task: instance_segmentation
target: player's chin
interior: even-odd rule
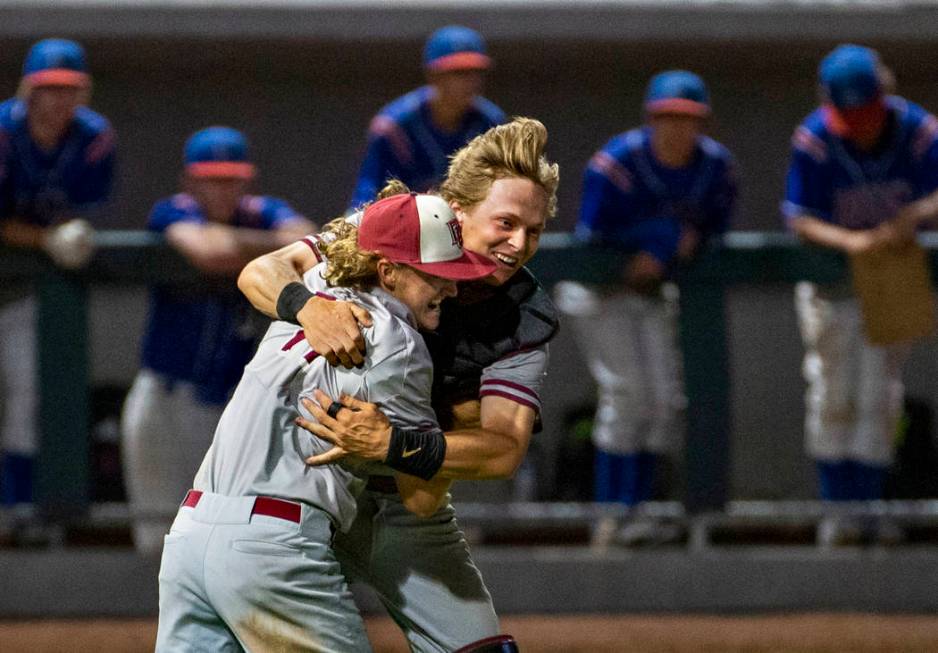
[[[490,275],[483,280],[487,285],[496,286],[500,286],[506,283],[518,270],[521,266],[511,267],[500,265],[491,275]]]
[[[435,308],[427,308],[418,316],[418,324],[422,330],[433,331],[439,327],[441,312],[440,306]]]

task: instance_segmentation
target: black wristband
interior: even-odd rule
[[[385,464],[394,470],[428,480],[434,476],[443,464],[446,450],[446,440],[441,430],[420,431],[404,430],[393,426]]]
[[[282,320],[297,324],[297,314],[314,294],[303,284],[299,282],[291,282],[284,287],[279,296],[277,302],[276,309],[278,317]]]

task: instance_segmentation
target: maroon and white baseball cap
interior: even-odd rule
[[[460,224],[445,200],[437,196],[424,194],[399,194],[377,201],[365,208],[358,232],[358,244],[363,249],[377,252],[393,262],[407,265],[431,275],[453,280],[473,280],[488,276],[495,270],[496,264],[486,256],[463,250]]]

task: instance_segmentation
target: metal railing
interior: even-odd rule
[[[41,441],[36,480],[37,502],[47,519],[64,520],[87,514],[89,499],[89,379],[87,291],[91,284],[139,285],[155,282],[198,280],[200,274],[156,234],[133,231],[113,231],[96,234],[98,251],[88,268],[73,273],[59,270],[39,255],[13,250],[0,250],[0,279],[7,283],[35,280],[40,301],[39,320],[40,406]],[[736,283],[792,283],[803,279],[829,283],[846,277],[845,259],[835,252],[802,247],[793,236],[781,233],[732,232],[703,252],[694,265],[681,272],[681,341],[688,398],[684,509],[689,515],[727,511],[731,449],[730,389],[725,312],[725,290]],[[624,261],[622,252],[577,243],[569,234],[554,233],[543,236],[540,250],[529,266],[546,286],[564,279],[600,282],[617,280]],[[933,273],[938,267],[938,236],[926,235],[920,241],[928,249]]]

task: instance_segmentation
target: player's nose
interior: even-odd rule
[[[526,245],[527,239],[527,230],[522,227],[514,230],[509,238],[508,243],[510,245],[517,251],[523,251]]]

